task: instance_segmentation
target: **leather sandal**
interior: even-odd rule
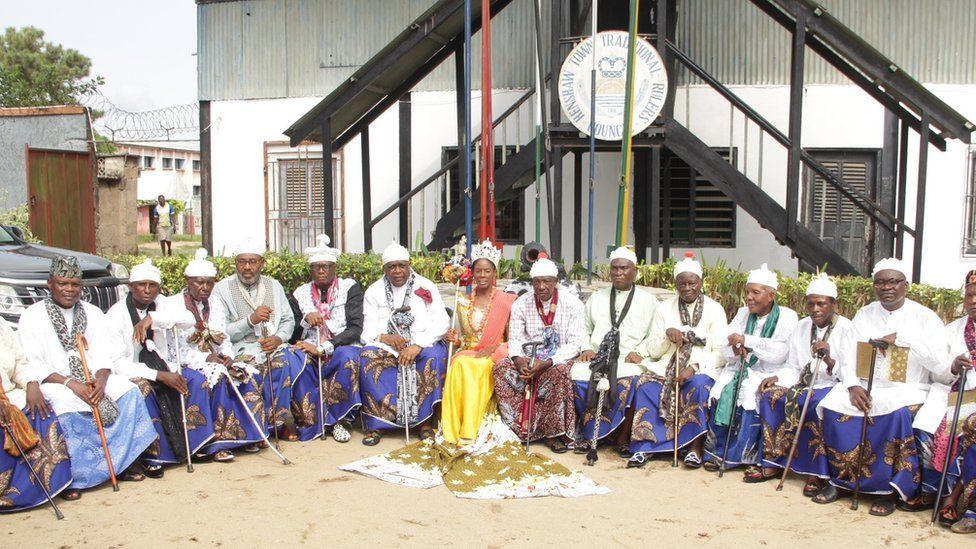
[[[643,468],[647,464],[649,460],[645,453],[634,453],[629,459],[627,463],[627,468]]]
[[[231,451],[227,450],[222,450],[213,455],[213,461],[226,463],[234,460],[235,456]]]
[[[374,446],[378,444],[382,438],[382,434],[378,431],[368,431],[362,440],[362,443],[367,446]]]
[[[145,464],[143,465],[145,476],[154,479],[162,478],[164,475],[164,470],[162,465],[154,464]]]
[[[75,501],[79,500],[82,496],[81,490],[75,489],[70,489],[70,488],[61,492],[59,495],[63,500],[68,501]]]
[[[888,516],[894,513],[896,506],[896,501],[887,497],[883,497],[875,500],[870,507],[869,514],[875,516]]]
[[[823,485],[822,481],[817,477],[809,477],[807,480],[802,492],[805,497],[813,497],[819,493],[822,489]]]
[[[947,505],[942,508],[938,514],[938,523],[944,527],[949,528],[960,519],[954,505]]]
[[[767,475],[763,467],[749,467],[745,472],[743,478],[743,482],[748,483],[762,483],[777,477],[777,475]]]
[[[934,506],[935,495],[928,496],[923,494],[905,501],[899,500],[896,505],[899,510],[907,512],[918,512],[930,509]]]
[[[839,499],[840,495],[838,488],[833,485],[828,483],[816,494],[811,498],[814,503],[821,504],[828,504],[836,502]]]
[[[557,454],[562,454],[566,453],[569,449],[566,443],[560,438],[556,437],[548,445],[550,450]]]

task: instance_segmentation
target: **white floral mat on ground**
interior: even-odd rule
[[[340,470],[359,473],[392,483],[419,488],[430,488],[444,484],[458,497],[476,499],[526,498],[548,496],[573,497],[611,493],[609,488],[598,484],[578,471],[573,471],[540,454],[528,453],[515,434],[504,424],[496,413],[487,414],[479,430],[478,440],[461,450],[452,452],[439,436],[436,441],[417,442],[395,451],[340,466]]]

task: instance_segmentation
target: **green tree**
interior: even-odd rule
[[[0,36],[0,107],[27,107],[66,104],[77,104],[83,95],[94,91],[105,82],[102,77],[90,77],[91,60],[76,50],[44,41],[44,32],[36,27],[27,26],[21,29],[10,27]]]

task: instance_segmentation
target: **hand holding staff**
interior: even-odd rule
[[[111,457],[97,403],[94,399],[90,404],[92,409],[94,419],[100,439],[105,457],[111,483],[114,491],[119,491],[118,481],[117,481],[113,462]],[[85,352],[88,348],[87,342],[82,334],[77,334],[77,347],[86,384],[94,387],[94,383],[87,364],[87,360]]]
[[[271,401],[268,406],[267,421],[269,428],[273,431],[275,442],[275,448],[280,449],[279,438],[277,424],[277,397],[274,386],[273,377],[273,365],[271,352],[265,352],[266,364],[266,373],[265,380],[269,387]],[[266,324],[262,324],[262,332],[263,338],[269,338],[269,331]]]
[[[967,372],[971,368],[967,367],[962,369],[958,386],[958,391],[954,409],[953,418],[949,434],[949,440],[944,462],[939,486],[936,494],[936,499],[932,515],[932,526],[935,526],[941,507],[941,503],[946,482],[951,459],[956,441],[957,428],[965,393],[967,377]]]
[[[64,516],[54,501],[48,489],[44,484],[18,441],[8,423],[4,422],[2,425],[8,438],[12,441],[20,456],[28,467],[30,473],[36,483],[44,493],[46,498],[56,514],[56,519],[61,520]]]
[[[729,419],[721,463],[719,471],[719,479],[723,476],[726,469],[726,464],[735,418],[735,409],[738,405],[738,399],[741,387],[742,380],[745,376],[746,361],[744,354],[740,354],[740,370],[736,378],[733,394],[731,417]],[[738,344],[735,349],[738,354],[744,347]]]
[[[526,433],[526,452],[529,451],[533,426],[533,419],[535,404],[535,387],[536,379],[534,378],[525,380],[525,393],[523,399],[522,412],[522,418],[523,428]],[[529,353],[530,359],[528,370],[533,371],[537,353],[537,349],[545,343],[541,341],[526,342],[522,347],[523,353]]]

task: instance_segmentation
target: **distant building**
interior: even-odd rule
[[[177,223],[178,232],[200,234],[200,191],[201,187],[199,146],[197,142],[181,141],[151,142],[128,141],[115,143],[120,152],[128,154],[137,158],[140,169],[138,180],[137,199],[142,203],[156,200],[160,194],[172,199],[184,201],[187,206],[187,215]],[[148,207],[141,207],[139,213],[138,230],[139,234],[146,234],[150,231]]]

